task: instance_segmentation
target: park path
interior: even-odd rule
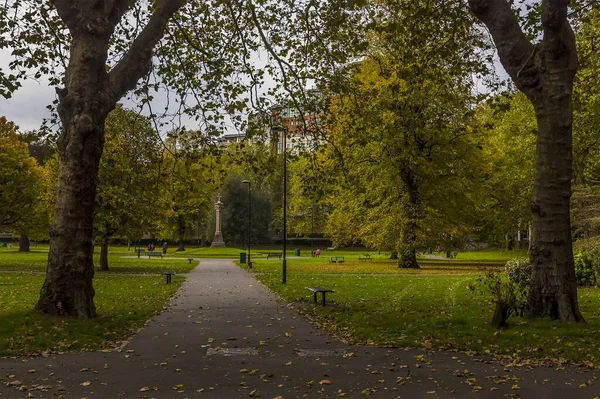
[[[430,398],[594,398],[600,391],[600,385],[595,384],[596,372],[568,368],[559,371],[548,368],[505,367],[486,358],[469,356],[461,353],[429,353],[422,351],[347,345],[322,331],[299,315],[293,307],[277,300],[276,296],[229,260],[203,259],[191,273],[168,307],[145,326],[120,351],[83,353],[0,360],[0,398],[203,398],[303,398],[331,397]]]

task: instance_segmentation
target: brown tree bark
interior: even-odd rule
[[[536,151],[536,171],[532,204],[533,224],[530,256],[533,268],[529,301],[530,315],[536,317],[546,317],[574,322],[584,321],[578,307],[577,290],[571,241],[569,204],[571,191],[572,147],[572,115],[571,100],[573,80],[578,67],[574,34],[567,19],[568,0],[547,0],[543,2],[542,15],[543,39],[534,45],[525,37],[517,19],[506,0],[469,0],[470,9],[488,28],[496,45],[501,62],[519,90],[525,93],[533,104],[538,124],[538,135]]]
[[[404,208],[406,220],[402,228],[403,232],[403,244],[399,251],[399,256],[398,267],[403,268],[420,268],[416,258],[417,236],[417,232],[419,228],[418,220],[421,212],[421,199],[418,187],[414,176],[406,166],[399,172],[408,196],[408,201]]]
[[[19,252],[30,252],[30,242],[29,238],[26,234],[22,234],[20,235],[19,244]]]
[[[58,111],[63,126],[58,143],[60,158],[58,182],[53,224],[50,233],[51,240],[46,277],[36,308],[43,313],[93,318],[97,313],[94,304],[92,231],[98,167],[104,144],[104,126],[106,117],[122,96],[135,87],[138,80],[150,71],[152,50],[162,36],[168,21],[186,0],[156,0],[153,15],[118,64],[108,73],[105,68],[110,37],[129,6],[130,0],[113,0],[102,2],[94,0],[81,0],[76,2],[65,0],[53,0],[53,4],[71,33],[70,55],[64,81],[65,87],[57,90],[59,100]]]
[[[181,214],[178,219],[178,247],[176,251],[185,251],[184,242],[186,226],[185,225],[185,218]]]
[[[108,257],[108,242],[104,240],[101,244],[100,258],[99,261],[99,270],[102,271],[107,271],[109,270]]]

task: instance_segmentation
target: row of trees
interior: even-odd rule
[[[273,162],[260,144],[254,146],[236,145],[220,150],[198,132],[185,130],[169,133],[164,141],[152,126],[150,119],[118,105],[109,115],[106,122],[106,136],[103,154],[100,160],[94,218],[94,242],[101,247],[99,270],[108,270],[108,244],[116,238],[133,243],[149,233],[160,239],[166,239],[178,242],[179,249],[183,250],[184,242],[193,236],[202,240],[210,240],[214,231],[214,201],[221,189],[227,206],[224,223],[228,239],[240,244],[246,240],[247,193],[242,191],[241,180],[249,178],[255,183],[253,197],[255,208],[254,236],[263,241],[270,239],[270,208],[273,198],[265,199],[272,192],[273,180],[271,176]],[[27,239],[48,240],[50,233],[58,170],[58,157],[52,142],[36,142],[33,133],[19,133],[17,125],[0,118],[0,183],[2,199],[0,210],[2,230],[23,236],[21,250],[28,251]],[[37,158],[33,156],[37,148],[42,150]]]

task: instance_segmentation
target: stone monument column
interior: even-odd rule
[[[219,196],[217,201],[215,204],[216,218],[216,222],[215,235],[211,247],[222,248],[226,247],[225,243],[223,239],[221,228],[221,211],[223,204]]]

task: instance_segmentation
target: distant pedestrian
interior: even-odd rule
[[[153,248],[152,243],[149,243],[147,247],[147,251],[150,252],[154,249]]]
[[[167,253],[168,245],[167,241],[164,241],[162,247],[163,254],[166,254]]]
[[[315,256],[318,257],[319,257],[320,253],[320,249],[318,247],[317,250],[315,252]]]

